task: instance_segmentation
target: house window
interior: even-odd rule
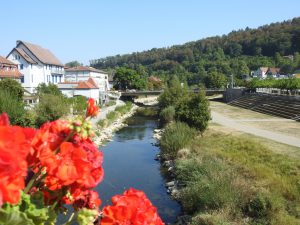
[[[23,64],[20,64],[20,70],[23,70],[24,66]]]
[[[24,76],[21,76],[21,83],[24,83]]]

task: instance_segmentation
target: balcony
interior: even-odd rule
[[[65,74],[65,71],[64,70],[52,69],[51,70],[51,74],[63,74],[61,75]]]

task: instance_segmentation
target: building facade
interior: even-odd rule
[[[59,89],[62,93],[68,97],[83,96],[87,98],[93,98],[98,103],[100,103],[101,100],[100,97],[99,87],[97,86],[96,82],[93,78],[89,78],[87,81],[83,81],[75,82],[66,81],[57,85]]]
[[[64,81],[64,66],[55,56],[52,52],[38,45],[22,41],[17,41],[16,46],[12,51],[8,54],[7,59],[18,65],[19,70],[22,75],[21,83],[24,88],[31,93],[35,93],[37,87],[40,83],[44,83],[48,84],[51,83],[56,84]]]
[[[65,78],[66,82],[76,82],[87,81],[91,78],[94,80],[98,88],[99,93],[100,103],[103,103],[108,101],[108,92],[110,89],[109,81],[108,78],[108,74],[105,72],[91,67],[83,66],[76,66],[78,67],[66,68],[65,71]]]

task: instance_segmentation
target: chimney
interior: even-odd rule
[[[16,46],[18,46],[18,44],[22,41],[18,40],[16,42]]]

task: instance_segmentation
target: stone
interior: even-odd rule
[[[166,183],[166,187],[171,187],[175,186],[175,181],[171,181]]]

